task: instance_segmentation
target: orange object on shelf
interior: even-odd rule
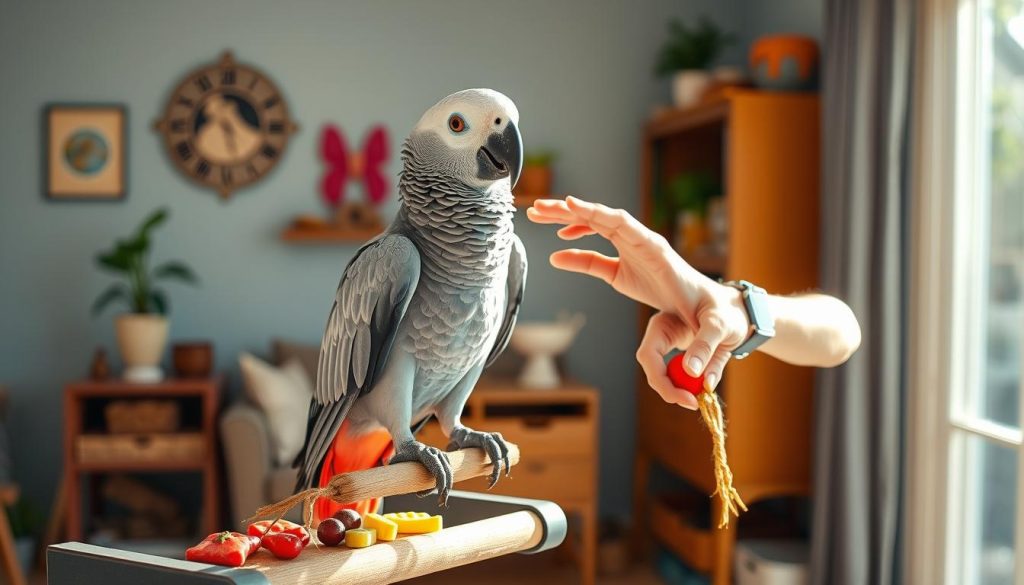
[[[750,66],[758,83],[776,89],[783,89],[778,84],[785,84],[790,89],[805,89],[812,86],[816,78],[819,55],[817,43],[813,38],[796,35],[775,35],[759,38],[752,46],[750,52]],[[788,59],[792,59],[796,66],[797,79],[783,79],[783,64]]]

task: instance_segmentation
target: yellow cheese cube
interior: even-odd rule
[[[345,531],[345,545],[351,548],[363,548],[368,547],[376,543],[377,535],[376,530],[372,529],[358,528],[355,528]]]
[[[443,518],[438,515],[430,516],[432,515],[422,512],[402,512],[398,513],[388,513],[383,517],[397,524],[399,533],[408,534],[420,534],[440,531],[443,527]]]
[[[363,528],[371,528],[377,530],[377,538],[382,541],[392,541],[396,539],[398,534],[398,525],[393,521],[375,513],[368,513],[363,516],[362,525]]]

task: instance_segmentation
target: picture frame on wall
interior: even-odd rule
[[[43,115],[44,137],[44,193],[47,198],[54,201],[121,201],[127,197],[127,124],[126,107],[118,104],[83,104],[56,103],[45,106]]]

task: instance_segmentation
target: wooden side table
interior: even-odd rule
[[[189,472],[201,474],[203,500],[200,525],[202,534],[213,533],[220,525],[219,489],[216,420],[224,380],[218,376],[204,379],[172,379],[150,384],[133,383],[121,380],[76,382],[67,385],[64,396],[64,458],[67,524],[67,539],[80,541],[84,539],[83,478],[91,474]],[[102,431],[102,407],[114,400],[174,400],[182,405],[182,427],[179,432],[144,435],[113,435]],[[86,447],[102,446],[104,440],[129,441],[129,449],[123,453],[107,450],[100,459],[82,456]],[[175,451],[174,446],[184,444],[188,449]]]
[[[487,489],[487,478],[477,478],[460,484],[457,489],[555,501],[568,513],[577,516],[580,541],[578,558],[583,585],[593,585],[596,577],[597,541],[599,393],[595,388],[568,381],[561,388],[543,391],[524,389],[513,380],[493,379],[484,377],[470,396],[461,422],[480,431],[498,432],[521,448],[522,460],[509,477],[502,477],[492,490]],[[448,442],[434,420],[421,431],[421,438],[425,443],[444,448]]]

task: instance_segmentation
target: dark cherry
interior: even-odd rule
[[[317,537],[321,543],[327,546],[336,546],[344,541],[344,536],[346,530],[342,522],[334,518],[328,518],[321,522],[317,529]]]
[[[348,530],[361,527],[362,519],[357,511],[349,509],[342,509],[333,515],[333,518],[341,522],[345,530]]]

